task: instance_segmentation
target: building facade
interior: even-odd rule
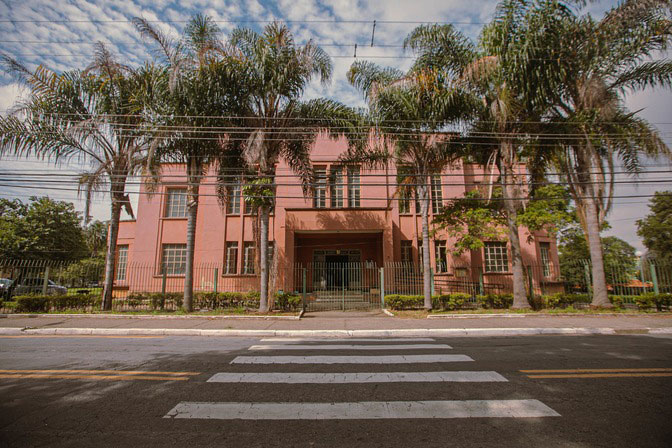
[[[310,156],[318,178],[314,197],[304,198],[300,181],[285,163],[276,166],[276,204],[270,219],[269,241],[273,264],[271,279],[274,289],[297,290],[302,280],[297,277],[296,267],[311,266],[306,282],[316,289],[363,287],[368,276],[383,266],[420,266],[422,254],[421,217],[415,199],[397,195],[397,173],[394,166],[373,170],[341,165],[338,159],[347,146],[345,142],[319,138]],[[185,166],[164,165],[160,189],[149,195],[143,185],[139,200],[136,220],[122,222],[118,241],[117,286],[122,289],[149,290],[148,283],[170,282],[172,290],[179,290],[186,259],[186,189]],[[197,268],[194,287],[198,290],[246,290],[259,288],[255,270],[255,216],[245,202],[240,187],[233,187],[231,196],[224,207],[218,202],[214,172],[210,172],[201,185],[196,231],[195,264]],[[510,245],[504,241],[490,241],[482,250],[463,253],[458,258],[451,255],[453,240],[444,233],[439,232],[432,236],[429,249],[432,268],[436,285],[464,282],[487,284],[510,282],[511,272]],[[557,280],[558,255],[555,239],[542,232],[530,232],[520,227],[519,232],[525,266],[536,267],[529,271],[529,280],[540,286],[552,287]],[[465,192],[487,182],[482,169],[478,165],[458,163],[439,175],[432,176],[430,221],[446,199],[463,197]],[[344,266],[358,266],[358,272],[346,272]],[[144,268],[134,281],[131,270]],[[210,266],[206,273],[199,274],[198,266]]]

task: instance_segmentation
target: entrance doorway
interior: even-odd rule
[[[349,260],[349,255],[325,255],[325,271],[328,289],[334,289],[346,287],[349,287],[349,269],[346,269],[346,265]]]

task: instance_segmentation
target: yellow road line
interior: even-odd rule
[[[23,379],[27,378],[38,379],[83,379],[106,380],[142,380],[165,381],[182,381],[189,380],[189,377],[148,376],[134,376],[112,375],[67,375],[45,374],[0,374],[0,379],[7,379],[14,378]]]
[[[164,338],[164,336],[140,335],[73,335],[47,335],[36,334],[32,335],[0,335],[0,338],[102,338],[125,339],[141,339],[160,338]]]
[[[630,377],[672,377],[672,373],[605,373],[601,374],[595,373],[597,374],[560,374],[538,375],[527,375],[528,378],[543,379],[543,378],[550,379],[573,378],[607,378]]]
[[[614,369],[567,369],[545,370],[520,370],[520,372],[525,373],[607,373],[614,372],[612,373],[621,372],[672,372],[672,368],[618,368]]]
[[[126,375],[157,375],[180,376],[191,376],[200,374],[200,372],[180,372],[158,371],[134,371],[112,370],[89,370],[67,369],[69,370],[61,369],[32,369],[16,370],[0,369],[0,373],[5,373],[10,374],[14,373],[18,374],[25,373],[41,373],[74,374],[103,374]]]

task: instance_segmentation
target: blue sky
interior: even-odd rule
[[[354,43],[358,43],[357,54],[359,60],[375,55],[374,62],[405,69],[412,63],[411,55],[400,48],[404,38],[417,24],[401,23],[380,23],[387,21],[452,22],[469,36],[476,38],[483,23],[491,19],[497,1],[433,0],[393,1],[335,0],[331,1],[297,0],[262,1],[254,0],[60,0],[56,1],[22,0],[0,0],[0,37],[2,50],[31,67],[41,64],[55,70],[83,68],[90,59],[95,41],[104,41],[114,53],[132,65],[154,57],[151,49],[134,30],[128,21],[137,15],[153,21],[167,33],[177,36],[190,16],[199,12],[212,16],[225,32],[238,26],[261,27],[263,23],[253,22],[276,19],[288,21],[297,41],[302,42],[312,39],[333,56],[334,74],[332,83],[326,87],[316,82],[306,90],[306,97],[330,97],[351,105],[364,106],[361,96],[346,82],[345,73],[353,61]],[[641,110],[640,115],[658,126],[667,142],[672,144],[672,92],[659,90],[632,95],[626,100],[632,110]],[[647,213],[646,198],[617,199],[609,219],[613,227],[608,233],[622,238],[641,249],[633,222]],[[0,73],[0,113],[4,113],[21,94],[21,88],[6,75]],[[671,184],[619,185],[615,195],[652,194],[655,190],[672,189]],[[0,160],[0,169],[15,168],[45,171],[53,168],[42,161],[10,160]],[[41,191],[0,187],[0,197],[18,197],[22,199]],[[109,214],[106,198],[99,195],[94,203],[93,212],[95,218],[106,220]],[[587,11],[599,16],[616,2],[604,1],[589,4]],[[74,201],[81,211],[83,207],[75,192],[53,192],[52,197]],[[77,172],[83,167],[76,165],[64,165],[55,169]],[[374,46],[370,46],[373,20],[377,21]],[[365,21],[367,23],[318,23],[317,21]],[[647,174],[647,178],[668,178],[666,174]],[[653,162],[649,165],[669,167],[669,162]]]

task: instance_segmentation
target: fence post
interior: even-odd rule
[[[342,310],[345,311],[345,267],[342,267]]]
[[[307,303],[306,302],[306,293],[307,295],[306,287],[307,283],[306,278],[306,267],[302,268],[302,304],[303,310],[305,313]]]
[[[584,274],[586,282],[587,293],[588,293],[589,298],[592,298],[592,288],[591,279],[590,268],[588,264],[584,264]]]
[[[381,308],[385,308],[385,301],[384,280],[384,267],[380,267],[382,268],[379,268],[380,276],[380,292],[381,304]]]
[[[481,269],[479,269],[479,295],[485,295],[484,288],[484,283],[483,270]]]
[[[654,291],[655,294],[659,294],[659,288],[657,276],[656,268],[654,263],[650,263],[650,268],[653,285]]]
[[[639,265],[640,277],[641,279],[643,292],[646,294],[647,290],[645,278],[644,271],[643,257],[639,256]]]
[[[219,273],[218,267],[215,267],[214,270],[214,280],[213,284],[214,288],[214,293],[216,294],[218,290],[218,271]]]
[[[43,283],[42,289],[42,293],[43,295],[47,295],[48,291],[48,282],[50,270],[50,267],[47,265],[45,268]]]
[[[529,291],[529,298],[534,298],[533,281],[532,270],[532,266],[527,266],[528,285]]]

